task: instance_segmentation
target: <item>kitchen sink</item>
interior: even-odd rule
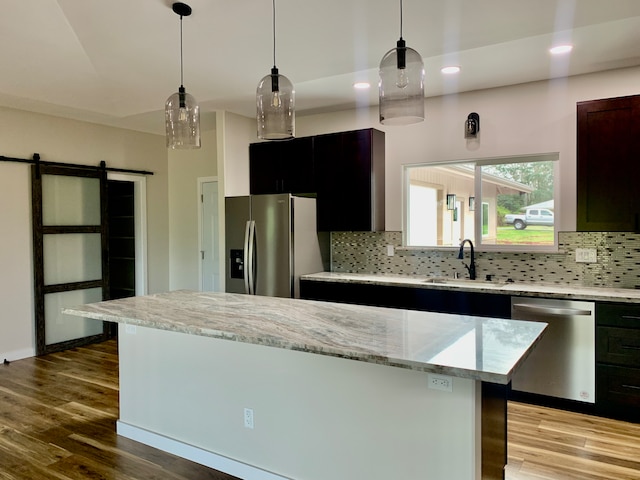
[[[438,285],[469,287],[483,287],[492,286],[499,287],[504,286],[507,282],[503,281],[489,280],[474,280],[457,278],[441,277],[435,276],[426,278],[423,283]]]

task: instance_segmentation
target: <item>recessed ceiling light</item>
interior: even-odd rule
[[[356,89],[366,89],[370,88],[370,83],[368,82],[355,82],[352,86]]]
[[[446,66],[441,68],[441,73],[446,74],[452,74],[459,73],[461,69],[459,66]]]
[[[554,55],[564,54],[568,53],[572,51],[573,47],[572,45],[559,45],[549,49],[549,52]]]

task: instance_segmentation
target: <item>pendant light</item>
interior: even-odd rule
[[[274,140],[293,138],[295,134],[295,92],[292,84],[287,77],[280,75],[276,66],[276,41],[275,0],[273,0],[273,67],[270,74],[262,78],[258,84],[256,96],[257,110],[257,133],[259,139]]]
[[[172,9],[180,18],[180,78],[181,84],[177,93],[172,94],[167,100],[165,106],[166,142],[168,148],[177,149],[192,149],[201,147],[199,106],[193,96],[187,93],[183,84],[183,52],[182,23],[183,17],[191,15],[192,11],[191,6],[178,2],[172,4]]]
[[[419,122],[424,120],[424,66],[422,58],[419,53],[407,46],[402,36],[402,0],[400,0],[400,38],[397,42],[397,47],[386,53],[380,62],[379,73],[379,122],[386,125],[405,125]]]

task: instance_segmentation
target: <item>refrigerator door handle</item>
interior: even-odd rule
[[[247,221],[245,227],[245,231],[243,249],[243,257],[244,270],[243,274],[244,284],[244,293],[249,295],[250,287],[250,281],[249,277],[250,265],[249,257],[250,259],[249,250],[249,239],[251,227],[251,221]]]
[[[256,236],[256,224],[255,220],[251,220],[251,229],[249,241],[250,243],[250,270],[249,272],[250,294],[256,295],[257,271],[257,259]]]
[[[245,266],[244,278],[245,282],[245,293],[255,295],[255,221],[251,220],[247,221],[245,233],[245,260],[244,258]]]

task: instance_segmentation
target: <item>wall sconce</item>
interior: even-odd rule
[[[475,211],[475,197],[469,197],[469,210],[471,211]]]
[[[477,138],[480,128],[480,121],[479,116],[476,112],[471,112],[468,116],[465,122],[465,139],[473,138]]]
[[[446,199],[447,210],[453,210],[455,209],[456,199],[456,195],[454,194],[447,194]]]

